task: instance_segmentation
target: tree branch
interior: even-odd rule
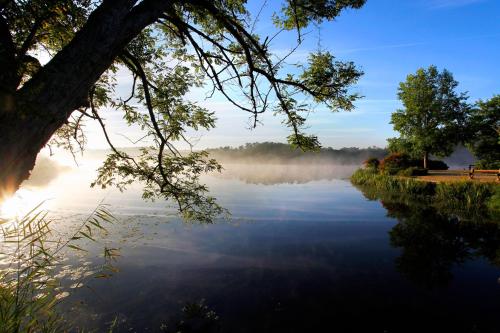
[[[129,0],[115,0],[113,1],[104,1],[89,17],[86,23],[69,44],[64,47],[60,52],[18,91],[19,100],[28,102],[32,105],[39,105],[41,108],[34,108],[33,112],[43,112],[45,117],[49,115],[60,121],[68,117],[71,112],[83,104],[87,97],[87,93],[105,70],[109,68],[117,56],[121,53],[125,46],[147,26],[155,22],[162,12],[172,4],[168,1],[152,0],[145,0],[134,6],[135,1]]]

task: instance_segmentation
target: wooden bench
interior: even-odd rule
[[[491,174],[495,174],[497,177],[497,181],[500,181],[500,169],[494,170],[487,170],[475,169],[473,165],[470,165],[469,168],[469,173],[468,171],[469,177],[470,179],[474,179],[474,174],[476,173]]]

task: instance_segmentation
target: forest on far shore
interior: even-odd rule
[[[330,147],[326,148],[320,148],[319,151],[303,151],[299,149],[294,149],[288,144],[272,142],[264,142],[260,143],[250,143],[237,147],[223,147],[207,150],[212,158],[216,159],[222,163],[226,162],[241,163],[262,163],[273,164],[306,163],[310,164],[317,163],[332,163],[346,165],[358,165],[368,158],[373,157],[383,158],[389,152],[384,148],[375,147],[361,148],[354,147],[335,149]]]
[[[329,147],[322,148],[317,152],[309,151],[305,152],[299,149],[295,149],[289,145],[284,143],[270,142],[265,142],[247,143],[238,147],[223,147],[207,149],[211,157],[216,159],[222,163],[244,163],[267,164],[319,164],[324,163],[346,165],[360,165],[366,160],[371,157],[382,159],[389,153],[388,149],[373,146],[365,148],[351,147],[347,147],[336,149]],[[475,159],[468,149],[459,144],[451,155],[442,160],[451,167],[467,167],[468,164],[473,164]]]

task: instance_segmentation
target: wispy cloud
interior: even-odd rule
[[[495,38],[500,37],[500,33],[490,33],[492,34],[487,34],[464,36],[453,38],[445,38],[441,41],[415,41],[377,45],[364,47],[339,49],[332,48],[332,50],[335,55],[374,51],[379,51],[391,49],[408,48],[430,45],[446,42],[464,41],[488,38]],[[290,63],[305,61],[310,53],[317,51],[313,49],[304,49],[292,53],[287,59],[289,64]],[[465,2],[470,3],[484,1],[486,0],[432,0],[436,7],[439,1],[441,8],[445,7],[445,3],[463,3],[465,6]],[[272,53],[276,59],[280,59],[289,53],[289,50],[285,49],[273,49]],[[454,5],[458,7],[458,4]]]
[[[405,48],[428,45],[436,44],[438,42],[426,42],[423,41],[419,42],[410,42],[404,43],[386,44],[382,45],[365,47],[346,49],[342,49],[334,50],[337,54],[348,53],[360,52],[367,51],[373,51],[390,49]],[[465,36],[454,38],[446,38],[441,42],[449,42],[460,41],[473,40],[487,38],[496,38],[500,36],[500,33],[495,33],[491,34],[477,35],[469,36]],[[466,0],[471,2],[473,1],[478,2],[478,0]],[[439,1],[445,1],[441,0]]]
[[[406,43],[392,44],[382,45],[370,47],[355,48],[347,49],[340,49],[335,52],[337,53],[351,53],[363,51],[385,50],[386,49],[404,48],[411,47],[425,45],[428,43],[424,42],[413,42],[411,43]]]
[[[428,1],[427,1],[431,9],[438,9],[454,7],[460,7],[474,4],[487,1],[488,0],[430,0]]]

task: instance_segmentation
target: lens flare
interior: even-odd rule
[[[0,202],[0,217],[7,219],[13,219],[22,217],[28,213],[34,208],[40,205],[39,209],[40,208],[47,208],[48,193],[45,193],[45,191],[33,191],[25,189],[19,189],[14,195],[6,199],[2,202]]]

